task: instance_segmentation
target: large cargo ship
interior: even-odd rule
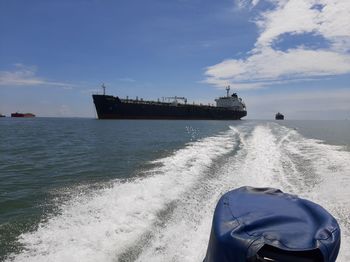
[[[35,115],[31,113],[21,113],[15,112],[17,113],[13,113],[12,112],[11,117],[19,117],[28,118],[35,117]]]
[[[216,106],[212,105],[206,105],[188,104],[186,98],[182,97],[170,97],[171,101],[146,101],[142,99],[128,99],[130,98],[123,99],[116,96],[106,95],[105,90],[106,86],[102,85],[103,90],[103,94],[93,94],[93,101],[96,108],[98,119],[188,119],[223,120],[237,120],[247,115],[246,107],[242,99],[238,97],[236,93],[230,94],[230,87],[226,87],[227,95],[224,97],[220,97],[214,101],[216,101]]]

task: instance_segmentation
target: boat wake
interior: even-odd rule
[[[22,253],[10,256],[8,261],[202,261],[205,255],[210,231],[213,211],[217,201],[222,194],[231,189],[246,185],[257,187],[277,187],[286,192],[293,193],[321,204],[339,221],[342,231],[342,245],[338,261],[350,261],[350,249],[346,246],[350,241],[350,193],[346,188],[350,183],[349,172],[350,153],[338,146],[328,145],[316,140],[305,138],[295,130],[272,123],[259,125],[248,123],[236,126],[232,126],[225,132],[190,143],[168,156],[154,162],[152,169],[143,171],[142,175],[132,179],[114,181],[110,186],[87,193],[76,194],[67,201],[59,204],[60,213],[41,223],[36,231],[26,233],[20,236],[19,243],[24,246]]]

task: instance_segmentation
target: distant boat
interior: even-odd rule
[[[275,115],[275,120],[284,120],[284,115],[279,112]]]
[[[15,112],[17,113],[13,113],[12,112],[11,117],[19,117],[28,118],[35,117],[35,115],[31,113],[21,113]]]
[[[0,113],[0,117],[6,117],[6,116]]]

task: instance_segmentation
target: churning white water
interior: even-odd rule
[[[36,231],[21,235],[19,240],[24,247],[24,252],[12,256],[12,261],[184,261],[202,261],[205,255],[211,226],[212,216],[216,203],[220,196],[229,190],[245,185],[257,187],[275,187],[311,200],[324,206],[340,222],[342,233],[342,245],[337,261],[350,261],[350,166],[350,153],[339,146],[328,145],[316,140],[305,138],[295,130],[272,123],[257,125],[243,125],[231,127],[228,131],[190,143],[167,157],[155,161],[153,169],[142,171],[143,175],[133,179],[114,181],[110,186],[87,193],[76,194],[67,201],[59,204],[60,213],[41,223]]]

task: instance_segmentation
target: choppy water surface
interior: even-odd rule
[[[350,156],[349,147],[350,121],[337,124],[331,121],[316,122],[312,125],[298,121],[267,122],[259,121],[101,121],[89,119],[7,119],[0,123],[0,256],[7,261],[202,261],[206,251],[213,211],[218,198],[228,190],[245,185],[260,187],[276,187],[319,203],[338,219],[342,230],[342,247],[337,261],[350,261]],[[318,125],[317,134],[310,131]]]

